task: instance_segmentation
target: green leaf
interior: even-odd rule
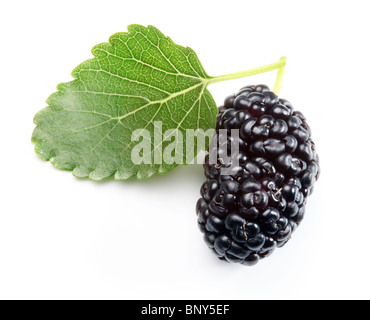
[[[152,145],[154,134],[154,121],[163,121],[163,133],[170,129],[179,129],[186,140],[186,129],[201,129],[205,131],[215,127],[217,108],[212,96],[206,88],[212,78],[207,75],[193,50],[177,45],[153,26],[145,27],[137,25],[130,25],[127,33],[117,33],[110,38],[108,43],[99,44],[91,50],[95,57],[82,63],[71,73],[75,80],[58,85],[58,91],[47,99],[48,106],[36,115],[34,121],[37,126],[34,131],[32,139],[36,144],[36,151],[40,157],[51,162],[56,168],[73,171],[74,176],[83,178],[88,177],[94,180],[100,180],[112,177],[119,180],[134,177],[141,179],[147,178],[156,173],[166,173],[175,168],[177,164],[143,164],[135,165],[131,160],[131,151],[138,142],[131,142],[132,133],[138,129],[147,129],[151,133]],[[150,156],[154,157],[154,147]],[[187,153],[184,144],[183,154]]]

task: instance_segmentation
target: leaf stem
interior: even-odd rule
[[[278,94],[280,90],[284,74],[286,63],[286,57],[282,57],[279,61],[272,64],[267,65],[239,72],[213,77],[208,80],[208,84],[211,84],[219,82],[231,80],[240,78],[247,77],[272,71],[274,70],[278,70],[278,73],[274,89],[274,92]]]
[[[278,69],[277,78],[276,77],[275,85],[273,91],[276,95],[279,95],[283,80],[284,74],[285,74],[286,64],[286,58],[284,57],[280,59],[282,60],[282,59],[284,60],[284,64]]]

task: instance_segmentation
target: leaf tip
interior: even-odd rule
[[[149,27],[146,27],[142,25],[138,24],[131,24],[129,25],[128,25],[127,29],[129,33],[137,32],[138,30],[141,31],[142,31],[148,28]]]

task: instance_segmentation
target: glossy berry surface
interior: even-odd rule
[[[320,170],[318,156],[315,149],[315,145],[311,138],[311,131],[302,113],[295,111],[288,101],[281,99],[263,85],[243,87],[237,94],[225,98],[224,106],[219,107],[216,135],[217,141],[227,141],[226,153],[217,145],[211,145],[204,167],[206,179],[201,189],[202,198],[198,200],[197,207],[198,223],[206,243],[219,259],[254,266],[259,260],[271,255],[276,248],[284,246],[304,218],[307,197],[312,194],[314,183],[318,180]],[[239,164],[226,174],[222,170],[231,166],[231,160],[236,157]],[[237,142],[230,134],[232,129],[240,130]],[[231,145],[239,145],[238,153],[231,154]],[[211,161],[211,154],[217,154],[216,161]]]

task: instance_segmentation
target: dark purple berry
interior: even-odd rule
[[[220,260],[251,266],[272,254],[276,248],[280,248],[285,245],[304,218],[307,197],[312,194],[313,187],[320,174],[319,162],[314,143],[311,138],[311,130],[302,113],[293,110],[292,106],[287,100],[281,99],[264,85],[243,87],[237,94],[226,97],[224,105],[220,107],[217,123],[216,141],[223,133],[219,129],[226,129],[229,134],[231,129],[239,129],[239,138],[223,137],[228,148],[209,150],[217,153],[218,164],[210,163],[210,156],[206,157],[204,169],[207,180],[202,186],[201,191],[202,198],[197,202],[196,210],[200,229],[207,245]],[[231,167],[230,156],[239,162],[237,166]],[[226,175],[220,173],[222,169],[229,169]],[[238,146],[240,151],[234,151],[233,146]]]

